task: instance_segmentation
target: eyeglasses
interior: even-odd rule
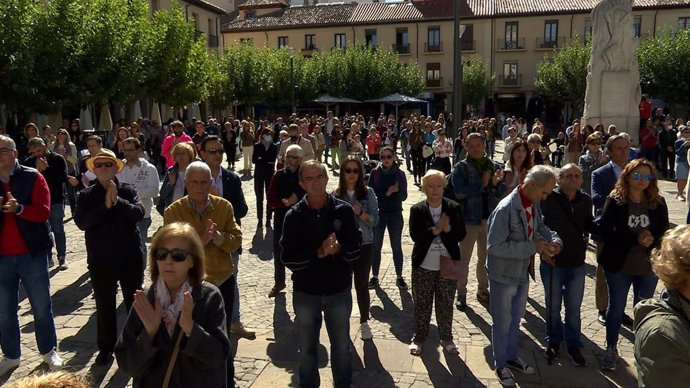
[[[110,168],[114,167],[115,163],[111,162],[104,162],[98,163],[100,162],[96,162],[92,165],[94,165],[94,168]]]
[[[343,170],[346,174],[358,174],[359,172],[359,170],[357,169],[351,169],[347,168]]]
[[[439,132],[438,135],[440,136],[444,136],[447,135],[443,132]]]
[[[644,179],[644,180],[648,181],[652,181],[654,178],[654,176],[650,174],[643,174],[638,172],[634,172],[633,175],[633,179],[637,181]]]
[[[298,156],[286,155],[286,158],[291,159],[300,159],[300,157]]]
[[[393,159],[393,156],[391,155],[380,155],[380,159],[383,160]]]
[[[181,249],[175,249],[169,250],[165,248],[158,248],[153,251],[154,258],[158,261],[164,261],[169,255],[173,261],[177,262],[181,262],[185,261],[189,252],[185,250]]]
[[[224,150],[223,148],[211,148],[205,151],[205,152],[209,154],[221,154],[225,151]]]
[[[9,154],[15,150],[10,148],[4,147],[2,148],[0,148],[0,155],[5,155]]]
[[[122,151],[125,152],[134,152],[138,150],[135,148],[123,148]]]

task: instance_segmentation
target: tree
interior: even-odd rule
[[[480,55],[473,55],[463,64],[462,83],[462,98],[468,105],[474,108],[478,108],[483,99],[490,93],[496,75],[491,74],[487,66]]]
[[[26,71],[30,59],[27,54],[30,46],[30,39],[31,27],[34,23],[33,20],[37,17],[38,11],[36,2],[32,0],[0,0],[0,48],[0,97],[0,104],[7,104],[12,110],[22,106],[27,102],[26,95],[31,83],[31,74]],[[0,127],[6,124],[0,122]]]
[[[637,55],[639,66],[642,91],[649,94],[662,99],[676,106],[690,104],[690,29],[682,29],[677,31],[666,30],[652,37],[643,40],[638,48]]]
[[[568,104],[572,107],[576,117],[580,116],[584,107],[584,100],[587,82],[587,68],[591,52],[591,40],[587,40],[584,44],[577,36],[564,47],[556,50],[552,58],[546,58],[538,65],[535,85],[540,94],[550,101],[562,106]]]

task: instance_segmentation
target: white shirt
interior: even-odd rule
[[[131,167],[126,164],[122,171],[116,175],[118,180],[121,182],[130,184],[134,186],[141,202],[145,209],[145,214],[144,218],[150,218],[151,209],[153,205],[153,199],[158,195],[159,189],[159,180],[158,173],[155,167],[144,159],[140,158],[139,163]]]
[[[432,271],[440,271],[440,256],[450,256],[446,248],[443,244],[439,235],[434,238],[420,267]],[[429,210],[435,225],[439,222],[442,212],[442,206],[434,208],[429,206]]]

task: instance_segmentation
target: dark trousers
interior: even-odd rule
[[[668,179],[674,179],[675,159],[675,153],[671,152],[666,149],[660,149],[660,158],[661,170],[664,177]]]
[[[413,166],[413,173],[415,181],[421,178],[425,174],[426,170],[426,162],[422,154],[422,150],[411,149],[410,152],[412,158]]]
[[[255,168],[254,181],[254,189],[256,200],[257,218],[260,225],[263,221],[263,209],[264,193],[267,197],[269,187],[274,171],[272,168],[261,167],[257,165]],[[272,216],[272,211],[267,200],[266,207],[266,212],[267,216],[266,221],[270,220]]]
[[[97,345],[100,352],[113,352],[118,337],[116,307],[116,295],[119,282],[126,308],[129,313],[133,303],[134,292],[142,288],[143,278],[143,262],[140,263],[128,263],[121,265],[106,265],[90,264],[88,268],[96,303],[97,331]]]
[[[371,267],[373,252],[373,243],[361,244],[359,259],[354,262],[353,266],[355,290],[360,314],[360,323],[364,323],[368,321],[369,317],[370,299],[370,295],[368,287],[368,280]]]
[[[235,296],[236,280],[235,276],[232,274],[230,278],[218,286],[218,288],[223,298],[226,316],[228,338],[230,336],[231,322],[231,318]],[[227,371],[228,387],[234,387],[234,357],[237,349],[232,349],[233,341],[230,341],[231,346],[230,355],[227,361]]]
[[[278,209],[274,211],[274,231],[273,235],[274,237],[273,241],[274,255],[274,277],[276,285],[286,283],[286,274],[285,267],[281,259],[282,253],[282,248],[280,244],[280,240],[282,236],[282,232],[284,219],[288,209]]]

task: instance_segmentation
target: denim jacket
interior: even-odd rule
[[[488,224],[487,249],[487,259],[486,266],[490,280],[511,285],[525,284],[528,280],[528,270],[532,255],[536,255],[536,246],[534,240],[527,240],[527,222],[524,209],[522,205],[519,190],[515,189],[500,202],[489,217]],[[552,231],[544,224],[541,210],[538,204],[533,205],[534,237],[539,237],[558,244],[562,247],[563,243],[558,234]]]
[[[371,187],[367,187],[367,198],[359,201],[362,208],[365,213],[369,214],[369,219],[366,223],[357,217],[357,222],[362,234],[362,245],[372,243],[374,239],[373,233],[373,229],[378,223],[379,218],[378,201],[373,189]],[[344,197],[336,197],[352,205],[356,202],[350,199],[346,194]],[[335,197],[336,193],[334,190],[333,194]]]
[[[481,175],[473,164],[463,160],[456,164],[451,175],[451,181],[456,198],[463,206],[464,215],[466,224],[471,225],[481,225],[482,217],[482,195],[484,191],[488,191],[489,211],[490,213],[496,205],[497,200],[496,189],[490,184],[483,188],[482,186]]]

